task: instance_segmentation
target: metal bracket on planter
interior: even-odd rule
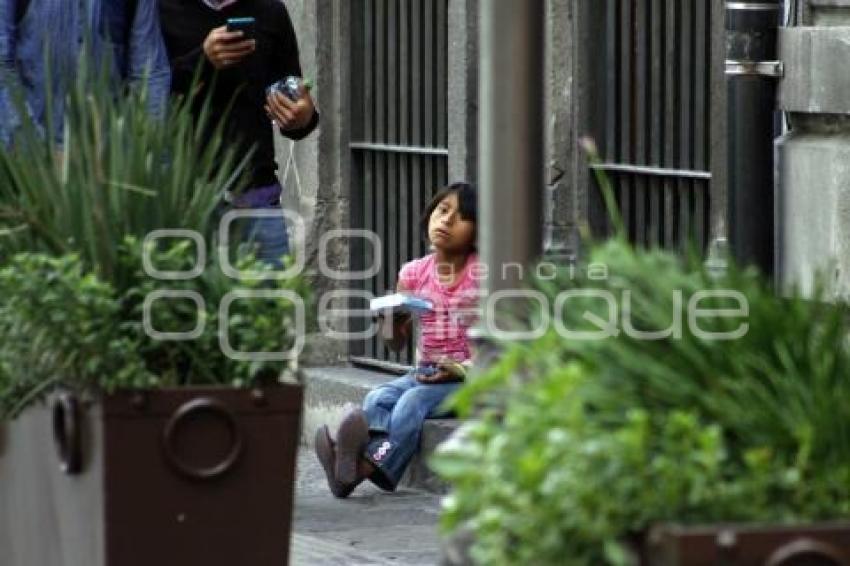
[[[728,76],[757,76],[771,78],[782,78],[784,75],[784,64],[780,61],[755,61],[733,60],[726,60],[725,65],[725,74]]]
[[[164,428],[163,447],[166,458],[174,467],[178,471],[189,478],[197,480],[205,480],[215,478],[224,474],[234,467],[241,454],[243,446],[242,436],[234,415],[222,402],[212,398],[204,397],[188,401],[179,407],[169,419]],[[181,457],[176,444],[176,438],[180,429],[186,422],[201,414],[207,414],[222,421],[231,434],[231,445],[229,450],[218,463],[207,466],[200,466],[186,462]]]
[[[780,3],[758,2],[748,2],[743,1],[739,2],[729,2],[725,5],[727,10],[736,11],[781,11],[784,6]]]
[[[52,424],[54,439],[59,459],[60,470],[67,475],[76,475],[81,473],[83,465],[82,445],[81,410],[77,397],[72,392],[61,392],[55,399],[52,412]]]
[[[768,559],[765,563],[766,566],[791,566],[795,564],[833,564],[838,565],[847,564],[847,555],[838,547],[824,541],[804,538],[794,540],[778,548]]]

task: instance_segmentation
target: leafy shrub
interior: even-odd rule
[[[0,363],[3,367],[3,381],[0,385],[0,412],[14,416],[41,395],[62,383],[74,387],[97,382],[145,385],[154,380],[137,354],[142,338],[128,333],[122,323],[121,308],[113,288],[92,274],[84,272],[78,256],[72,255],[56,258],[40,254],[19,254],[0,270]]]
[[[630,556],[624,541],[662,520],[690,524],[718,521],[762,521],[791,522],[850,517],[850,356],[846,305],[829,305],[797,296],[779,297],[753,272],[731,268],[719,278],[696,264],[659,251],[635,251],[620,239],[595,248],[587,262],[608,267],[608,278],[591,278],[586,271],[560,273],[555,282],[540,281],[538,287],[552,300],[565,289],[608,289],[620,303],[623,291],[631,292],[633,327],[647,331],[667,328],[677,313],[687,321],[687,300],[700,290],[734,290],[746,297],[748,332],[736,340],[710,340],[695,334],[685,323],[681,338],[637,339],[622,331],[607,340],[565,340],[554,329],[533,342],[508,345],[501,361],[463,388],[453,402],[462,416],[473,417],[460,439],[445,446],[433,461],[438,471],[453,484],[454,492],[446,501],[443,523],[448,530],[469,524],[475,533],[474,557],[482,564],[625,564]],[[575,298],[561,315],[568,329],[600,330],[586,316],[587,312],[607,321],[606,302]],[[736,330],[742,318],[701,318],[701,329],[717,332]],[[730,308],[728,300],[717,298],[701,301],[700,308]],[[682,291],[682,305],[675,300],[675,291]]]
[[[262,381],[276,381],[283,367],[280,362],[238,361],[226,356],[219,345],[219,307],[223,298],[232,290],[257,290],[261,282],[226,278],[214,262],[198,278],[181,281],[163,281],[149,277],[142,269],[142,244],[130,236],[117,251],[118,266],[130,278],[121,289],[86,271],[78,255],[55,257],[37,253],[16,254],[0,273],[0,410],[11,417],[56,386],[93,390],[211,384],[246,386]],[[296,341],[295,306],[285,298],[261,298],[235,302],[228,315],[228,334],[234,349],[241,352],[278,352],[290,349]],[[164,298],[150,307],[152,327],[160,332],[185,332],[194,328],[200,317],[206,328],[196,340],[155,340],[144,330],[144,300],[153,292],[166,289],[197,292],[204,300],[201,310],[193,303]],[[152,263],[160,270],[189,271],[195,263],[190,242],[183,241],[159,248],[148,247]],[[301,278],[282,280],[274,289],[287,290],[308,301],[309,292]],[[236,265],[237,269],[260,271],[270,269],[248,255]]]

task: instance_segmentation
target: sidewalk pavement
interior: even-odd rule
[[[434,565],[440,562],[440,546],[437,531],[440,497],[432,493],[402,488],[393,493],[385,493],[368,482],[360,485],[349,498],[342,500],[335,499],[328,490],[323,470],[310,449],[302,448],[299,454],[295,500],[293,533],[290,563],[295,566],[366,565]]]

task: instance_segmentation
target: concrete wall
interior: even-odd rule
[[[335,0],[285,0],[298,37],[303,74],[314,81],[313,97],[321,114],[320,126],[309,138],[295,143],[280,136],[277,142],[279,172],[285,191],[284,204],[288,209],[299,213],[305,225],[306,240],[303,244],[306,255],[306,272],[317,299],[326,293],[339,287],[339,283],[319,273],[319,253],[324,254],[327,265],[333,270],[346,271],[349,264],[348,239],[333,238],[320,248],[321,236],[329,231],[349,227],[348,179],[349,175],[348,134],[347,58],[348,54],[347,28],[349,3]],[[346,350],[344,343],[326,338],[315,332],[308,337],[304,361],[311,365],[327,365],[339,363]]]
[[[844,70],[850,57],[850,0],[813,0],[802,4],[800,18],[802,26],[783,30],[780,37],[780,54],[785,66],[785,78],[780,82],[779,106],[790,114],[791,132],[777,141],[777,188],[776,192],[777,248],[777,276],[783,285],[798,285],[806,292],[810,292],[818,276],[832,295],[850,296],[850,77]]]

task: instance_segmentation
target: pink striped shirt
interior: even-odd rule
[[[435,253],[405,264],[399,272],[399,281],[404,291],[432,302],[434,306],[434,311],[421,316],[420,332],[417,347],[418,363],[436,362],[443,357],[448,357],[456,361],[461,362],[471,359],[471,350],[467,336],[467,331],[477,320],[477,307],[480,294],[478,276],[478,259],[474,253],[469,256],[461,274],[452,285],[445,285],[439,281]]]

